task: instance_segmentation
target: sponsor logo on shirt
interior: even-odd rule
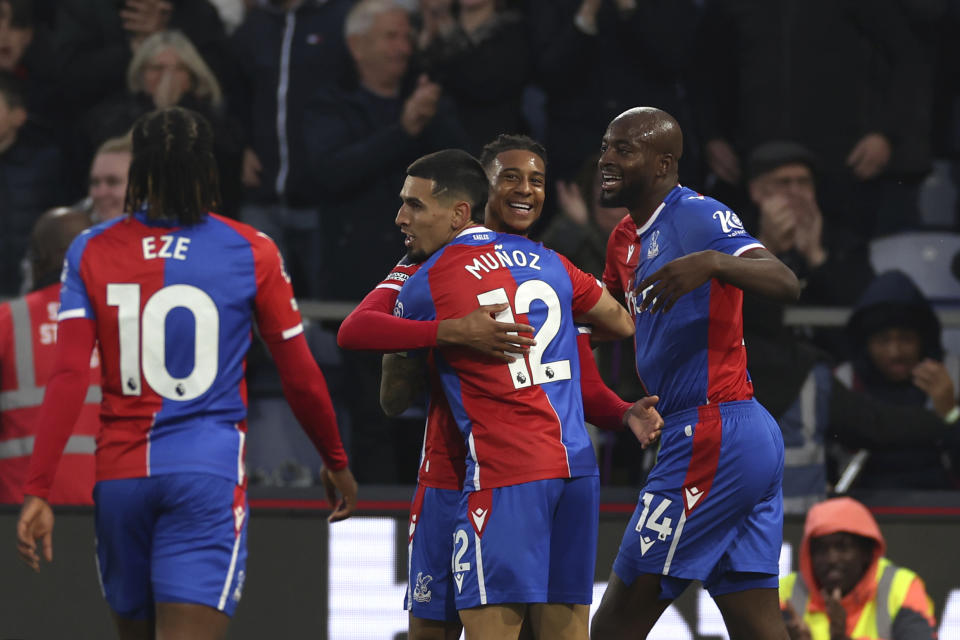
[[[723,211],[718,211],[714,212],[712,217],[720,222],[723,233],[738,235],[744,232],[744,226],[742,222],[736,214],[729,210]]]

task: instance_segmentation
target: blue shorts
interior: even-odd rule
[[[751,400],[703,406],[668,416],[662,432],[660,453],[625,533],[612,570],[628,586],[641,574],[661,574],[662,599],[672,599],[678,596],[691,580],[700,580],[712,596],[755,588],[776,588],[783,525],[782,484],[784,457],[783,441],[778,424],[758,402]]]
[[[205,473],[178,473],[159,476],[100,481],[94,487],[96,542],[96,553],[103,592],[108,604],[119,617],[131,619],[155,618],[154,602],[191,603],[206,605],[232,615],[240,598],[245,575],[247,516],[248,511],[244,488],[225,478]]]
[[[454,583],[451,571],[451,559],[453,551],[453,537],[461,494],[460,490],[431,488],[418,485],[411,507],[408,533],[409,576],[408,587],[404,599],[404,606],[414,617],[449,622],[459,622],[454,593]]]
[[[542,480],[498,488],[463,493],[460,500],[454,540],[452,568],[458,609],[471,608],[487,604],[525,603],[557,603],[590,604],[592,600],[599,513],[599,483],[597,475],[582,477]]]

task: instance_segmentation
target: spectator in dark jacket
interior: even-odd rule
[[[230,41],[237,67],[228,84],[229,111],[240,119],[246,136],[246,147],[243,153],[242,180],[245,191],[245,201],[240,214],[242,220],[264,231],[276,241],[284,256],[298,297],[317,298],[321,291],[321,255],[318,249],[321,239],[319,213],[316,207],[317,195],[309,177],[304,139],[305,111],[310,96],[322,87],[339,84],[352,66],[344,41],[343,25],[352,0],[274,0],[252,8]]]
[[[405,83],[412,51],[410,22],[405,8],[392,0],[362,0],[350,11],[345,29],[348,46],[355,63],[359,84],[353,91],[331,89],[318,93],[305,116],[305,141],[310,159],[309,184],[317,190],[326,238],[333,244],[324,258],[339,277],[329,279],[328,296],[349,300],[359,291],[373,287],[404,252],[401,235],[390,223],[390,214],[398,208],[398,190],[408,164],[421,155],[444,148],[465,146],[467,140],[451,105],[441,97],[441,87],[421,74],[412,87]]]
[[[927,170],[930,156],[907,158],[919,122],[929,122],[932,86],[917,43],[892,0],[708,0],[699,34],[695,81],[690,87],[695,90],[701,116],[706,159],[714,174],[723,182],[740,184],[743,154],[769,140],[795,140],[810,148],[820,161],[820,192],[823,208],[843,221],[852,231],[869,236],[879,232],[890,232],[893,218],[903,219],[905,206],[915,207],[906,191],[916,192],[916,186],[885,181],[884,172],[893,165],[903,168],[909,165],[921,174]]]
[[[941,325],[930,304],[910,279],[901,271],[888,271],[878,276],[860,298],[847,324],[847,330],[853,357],[838,367],[835,373],[848,387],[892,404],[927,407],[949,423],[956,424],[960,418],[957,383],[960,379],[960,356],[944,352],[941,340]],[[957,451],[918,445],[910,447],[873,450],[854,486],[881,489],[949,489],[955,487],[954,463]],[[913,425],[905,423],[903,428],[908,429]]]
[[[477,156],[487,142],[502,133],[523,133],[526,128],[522,115],[522,95],[529,74],[530,56],[527,29],[519,12],[500,8],[499,0],[429,0],[420,2],[423,24],[419,39],[422,65],[432,79],[440,84],[454,103],[470,142],[469,151]]]
[[[52,127],[63,113],[58,104],[58,92],[54,53],[51,36],[48,29],[35,23],[32,0],[0,0],[0,70],[13,71],[24,83],[27,109],[33,121],[45,127]]]
[[[0,296],[15,296],[22,293],[25,271],[24,259],[29,237],[34,223],[44,211],[58,203],[61,197],[62,167],[59,149],[38,128],[27,123],[28,116],[22,84],[10,71],[0,71]]]

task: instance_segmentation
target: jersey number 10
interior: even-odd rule
[[[543,354],[560,330],[562,315],[559,297],[551,286],[542,280],[528,280],[518,286],[512,306],[519,315],[529,313],[531,304],[535,300],[541,300],[547,307],[546,319],[534,337],[536,344],[530,348],[526,360],[516,353],[510,353],[518,358],[508,365],[511,379],[515,388],[523,388],[535,384],[539,385],[571,378],[570,363],[568,359],[542,363]],[[509,303],[508,296],[504,287],[478,294],[478,300],[481,305]],[[500,322],[515,323],[514,311],[509,307],[495,315],[495,319]]]
[[[212,386],[218,372],[219,315],[216,305],[207,293],[194,286],[182,284],[167,286],[155,292],[140,310],[140,284],[107,284],[107,305],[118,307],[118,323],[121,383],[124,396],[141,396],[141,372],[152,389],[164,398],[179,401],[193,400],[203,394]],[[169,312],[178,306],[186,309],[194,316],[194,366],[190,373],[181,379],[171,376],[166,365],[166,322]]]

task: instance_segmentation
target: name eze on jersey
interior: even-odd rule
[[[189,248],[190,239],[186,237],[179,237],[171,235],[162,235],[158,237],[150,236],[142,238],[142,246],[144,259],[149,260],[159,258],[182,260],[187,258],[187,252]]]
[[[511,252],[502,250],[502,245],[495,245],[495,251],[487,252],[474,259],[471,264],[464,265],[465,270],[479,280],[483,280],[483,275],[499,268],[518,267],[525,267],[537,270],[542,270],[538,263],[542,256],[533,252],[525,252],[518,249]]]

